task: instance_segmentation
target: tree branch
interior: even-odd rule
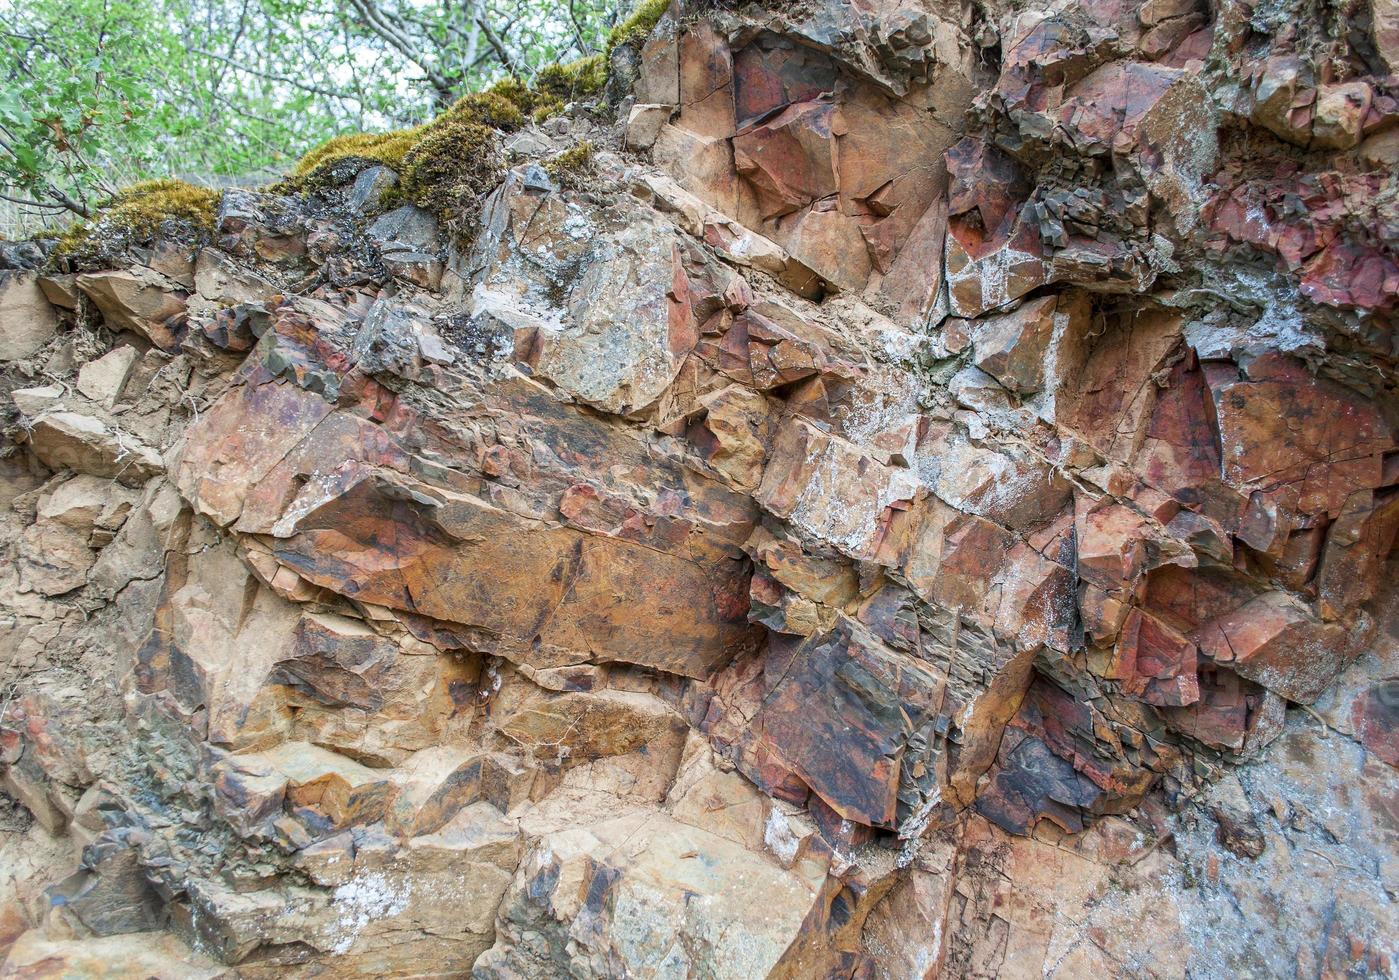
[[[13,197],[0,192],[0,199],[12,203],[28,207],[40,208],[50,210],[66,210],[65,204],[57,203],[48,203],[40,201],[29,200]]]
[[[502,64],[510,74],[518,76],[519,72],[513,60],[499,38],[484,18],[478,16],[477,23],[486,37],[488,43]]]
[[[292,78],[263,71],[232,60],[216,53],[192,48],[191,53],[210,58],[227,63],[235,69],[252,75],[292,86],[306,92],[327,97],[345,100],[358,101],[357,97],[307,84]]]
[[[390,19],[374,0],[350,0],[351,5],[359,14],[365,26],[393,46],[422,70],[426,79],[436,92],[438,103],[444,105],[449,104],[453,96],[453,87],[446,77],[428,63],[426,57],[400,29],[391,23]]]

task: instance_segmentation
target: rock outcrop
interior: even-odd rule
[[[6,398],[0,608],[0,976],[946,977],[1392,975],[1398,970],[1399,608],[1394,547],[1399,528],[1399,80],[1393,5],[1316,10],[1302,3],[844,4],[790,5],[673,4],[641,47],[614,51],[612,92],[631,94],[496,137],[500,177],[447,221],[394,195],[394,173],[351,157],[305,185],[224,192],[210,236],[173,227],[104,261],[5,246],[0,275],[0,393]]]

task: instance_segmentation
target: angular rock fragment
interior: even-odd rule
[[[0,275],[0,361],[11,361],[30,356],[36,352],[55,335],[58,327],[58,317],[33,274],[7,271]]]
[[[735,745],[742,763],[760,787],[782,796],[791,791],[786,786],[794,779],[807,786],[844,819],[871,826],[892,828],[926,797],[935,775],[931,726],[941,706],[946,680],[932,666],[890,650],[855,624],[843,620],[834,630],[803,642],[773,639],[774,648],[766,653],[762,680],[756,679],[759,705]],[[899,804],[906,795],[913,803]]]
[[[36,418],[29,432],[30,446],[40,461],[54,469],[68,468],[80,473],[116,480],[126,486],[137,487],[164,469],[160,456],[136,437],[93,416],[66,411],[51,411]]]
[[[122,270],[78,275],[77,286],[97,307],[114,330],[128,330],[164,350],[175,350],[186,332],[186,308],[187,290],[155,269],[138,267],[130,271]]]
[[[1363,622],[1347,627],[1316,621],[1303,604],[1282,592],[1271,592],[1258,596],[1232,612],[1205,625],[1199,632],[1200,651],[1215,661],[1295,702],[1308,703],[1316,699],[1364,643],[1367,631]]]

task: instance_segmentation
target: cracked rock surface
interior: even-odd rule
[[[1389,977],[1399,972],[1399,373],[1399,37],[1393,3],[1085,0],[1035,4],[811,0],[789,5],[673,4],[639,52],[632,94],[502,139],[503,177],[449,235],[432,215],[364,191],[391,177],[367,162],[316,192],[226,191],[210,237],[163,234],[102,267],[82,267],[33,245],[0,247],[0,665],[0,977],[1161,977]],[[583,179],[540,165],[586,138],[599,149]]]

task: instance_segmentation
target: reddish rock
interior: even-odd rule
[[[1141,446],[1134,461],[1133,468],[1147,484],[1177,498],[1188,499],[1193,495],[1190,491],[1218,479],[1222,473],[1218,437],[1213,421],[1213,408],[1204,376],[1192,352],[1188,354],[1172,366],[1163,387],[1157,392]]]
[[[743,646],[748,635],[742,591],[729,597],[722,590],[745,587],[740,577],[718,587],[694,553],[672,557],[617,538],[598,537],[526,521],[468,497],[438,497],[367,473],[324,502],[308,502],[288,528],[288,536],[274,547],[274,556],[308,581],[357,598],[436,621],[455,644],[542,666],[596,659],[644,663],[691,676],[703,676]],[[474,569],[507,569],[532,587],[503,605]],[[736,569],[733,557],[720,550],[710,556],[722,578]]]
[[[1391,679],[1379,681],[1354,703],[1350,720],[1356,735],[1366,748],[1389,765],[1399,769],[1399,688],[1395,681]]]
[[[1081,499],[1078,505],[1075,524],[1078,574],[1086,582],[1113,596],[1129,596],[1149,563],[1148,540],[1151,536],[1151,523],[1126,506],[1114,503],[1098,506]]]
[[[1006,731],[989,784],[975,803],[978,812],[1005,829],[1024,834],[1032,831],[1040,820],[1048,820],[1071,833],[1084,829],[1096,816],[1124,812],[1138,803],[1156,777],[1150,770],[1113,760],[1097,751],[1098,733],[1108,731],[1091,706],[1079,703],[1049,681],[1037,677]]]
[[[1169,626],[1134,608],[1128,615],[1118,639],[1112,662],[1102,676],[1120,682],[1125,693],[1157,706],[1180,707],[1194,703],[1200,696],[1196,677],[1197,653],[1195,644]]]
[[[1392,254],[1373,248],[1337,240],[1324,248],[1302,270],[1303,277],[1299,289],[1302,295],[1315,302],[1338,307],[1382,310],[1394,308],[1399,296],[1399,264]]]
[[[1399,493],[1392,491],[1378,492],[1358,491],[1347,499],[1337,519],[1326,532],[1324,548],[1320,549],[1320,565],[1317,581],[1320,614],[1327,619],[1340,618],[1378,594],[1385,583],[1385,559],[1390,554],[1399,531]]]
[[[1056,319],[1057,296],[1048,296],[1027,303],[1012,313],[979,319],[974,337],[975,351],[974,363],[1010,390],[1022,394],[1040,391],[1044,382],[1045,357],[1056,329],[1083,329],[1083,324],[1069,324]]]
[[[767,221],[800,210],[835,193],[837,188],[831,123],[834,107],[829,103],[810,102],[789,106],[771,119],[738,133],[733,140],[736,171],[755,188],[762,217]]]
[[[1344,150],[1353,148],[1360,142],[1361,134],[1374,95],[1369,82],[1357,81],[1324,85],[1318,89],[1312,131],[1312,144],[1319,148]]]
[[[1202,662],[1198,677],[1199,700],[1187,707],[1162,709],[1161,715],[1170,728],[1216,749],[1240,750],[1246,746],[1253,731],[1261,724],[1272,700],[1264,689],[1226,668]]]
[[[1344,626],[1316,621],[1304,605],[1285,593],[1271,592],[1256,597],[1239,608],[1203,626],[1197,635],[1201,653],[1223,665],[1295,702],[1308,703],[1315,700],[1364,644],[1365,630],[1359,622]]]
[[[1078,352],[1077,360],[1066,364],[1061,360],[1056,367],[1059,384],[1055,408],[1056,421],[1082,437],[1098,454],[1130,464],[1147,438],[1158,393],[1155,376],[1174,367],[1173,356],[1178,350],[1182,320],[1175,312],[1151,310],[1120,318],[1108,317],[1101,336]],[[1160,438],[1172,438],[1164,418]],[[1202,423],[1193,419],[1190,424],[1197,427]]]
[[[628,35],[609,54],[607,97],[499,138],[510,169],[444,226],[416,206],[382,210],[393,174],[346,159],[318,174],[316,193],[223,192],[211,244],[170,231],[113,256],[113,268],[30,277],[0,376],[17,437],[0,466],[0,661],[0,782],[36,825],[0,836],[0,947],[20,935],[5,972],[121,972],[125,950],[87,932],[168,926],[240,973],[395,977],[423,971],[494,978],[665,974],[704,977],[1151,975],[1389,975],[1394,821],[1391,552],[1399,519],[1393,376],[1395,84],[1386,66],[1386,4],[1316,15],[1289,0],[1211,7],[1202,0],[1092,1],[1041,11],[818,2],[793,6],[671,3],[644,44]],[[114,353],[81,314],[84,282],[111,326],[146,335]],[[540,167],[584,137],[596,145],[586,180]],[[34,268],[44,248],[0,242],[0,266]]]
[[[920,785],[931,772],[910,742],[928,749],[928,729],[938,709],[945,681],[928,665],[890,651],[857,625],[844,620],[835,630],[800,643],[778,640],[768,654],[770,687],[757,714],[750,720],[750,742],[762,745],[824,800],[841,818],[874,827],[894,827],[901,811],[898,803],[902,784]],[[761,787],[769,780],[761,771],[753,775]]]
[[[1224,481],[1244,492],[1258,490],[1277,500],[1281,506],[1306,514],[1338,514],[1347,497],[1355,491],[1375,488],[1381,484],[1383,454],[1396,446],[1389,424],[1372,402],[1332,382],[1313,376],[1301,363],[1280,355],[1267,355],[1249,364],[1247,376],[1222,368],[1209,375],[1211,399],[1219,428]],[[1345,447],[1341,453],[1331,449],[1339,438]]]
[[[186,305],[189,290],[154,269],[139,267],[130,271],[122,270],[78,275],[76,286],[94,303],[113,330],[127,330],[165,350],[177,349],[187,330]]]
[[[765,509],[855,558],[873,558],[892,513],[912,497],[915,484],[912,474],[904,468],[881,465],[847,441],[825,433],[813,425],[795,417],[781,427],[771,450],[771,460],[755,498]]]

